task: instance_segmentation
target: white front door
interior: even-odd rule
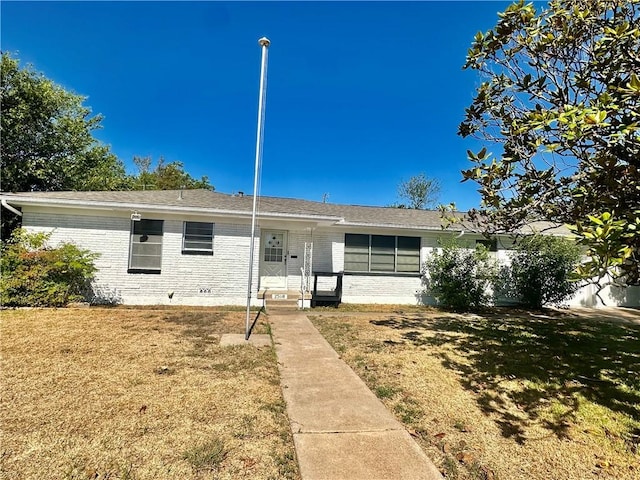
[[[287,233],[283,231],[266,230],[262,232],[261,242],[260,265],[260,288],[283,289],[287,288],[286,268],[287,252]]]

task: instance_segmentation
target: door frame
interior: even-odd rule
[[[287,290],[288,286],[287,264],[288,250],[288,231],[279,229],[261,229],[260,235],[259,268],[259,289],[264,289]],[[283,281],[281,286],[273,286],[269,285],[265,286],[263,279],[266,278],[265,271],[264,250],[266,243],[266,235],[272,233],[283,234],[283,253],[282,257]]]

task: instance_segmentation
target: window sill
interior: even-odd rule
[[[181,254],[186,255],[198,255],[213,256],[213,251],[211,250],[182,250]]]
[[[421,272],[380,272],[358,271],[345,271],[343,275],[348,275],[353,276],[357,275],[364,276],[383,276],[406,277],[412,277],[419,278],[423,276]]]
[[[129,268],[126,273],[133,274],[161,274],[161,270],[151,269],[141,269]]]

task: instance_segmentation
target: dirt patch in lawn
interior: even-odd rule
[[[218,344],[221,333],[243,333],[245,314],[211,309],[85,308],[0,311],[1,354],[1,418],[0,477],[4,479],[182,479],[299,478],[289,426],[280,389],[275,354],[271,347],[238,346],[221,348]],[[259,321],[255,333],[266,333],[269,327]]]
[[[324,312],[309,317],[343,358],[407,427],[448,479],[504,479],[575,480],[591,478],[630,479],[640,478],[640,326],[633,320],[640,317],[640,311],[624,310],[618,321],[611,321],[611,311],[602,319],[594,318],[594,311],[575,313],[558,311],[535,314],[499,309],[482,315],[456,314],[428,309],[423,312],[336,314]]]

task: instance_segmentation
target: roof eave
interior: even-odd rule
[[[51,199],[23,197],[0,195],[0,197],[10,203],[17,205],[48,207],[85,208],[90,208],[98,210],[123,211],[143,211],[174,214],[178,213],[189,214],[198,214],[224,217],[251,218],[252,211],[218,209],[205,207],[183,206],[163,206],[141,203],[104,202],[96,201],[85,201],[65,199]],[[316,215],[295,214],[275,212],[258,212],[259,219],[278,219],[292,221],[308,222],[310,221],[325,224],[334,224],[343,221],[342,217]]]
[[[445,232],[448,231],[441,226],[437,227],[424,225],[414,225],[396,224],[380,223],[358,222],[341,222],[337,225],[343,226],[354,227],[377,228],[399,229],[406,230],[424,230],[440,232]]]

